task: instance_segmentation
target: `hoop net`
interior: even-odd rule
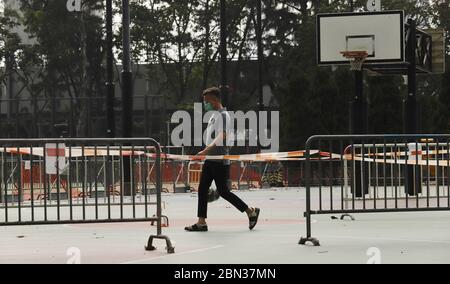
[[[350,69],[354,71],[361,71],[364,63],[367,57],[368,57],[368,53],[365,51],[344,51],[340,53],[350,61]]]

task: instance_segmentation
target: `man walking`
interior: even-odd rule
[[[208,227],[206,222],[207,216],[208,197],[209,187],[214,179],[219,195],[230,203],[241,212],[246,212],[249,220],[249,229],[251,230],[256,226],[260,212],[260,208],[251,208],[237,196],[231,192],[229,187],[230,165],[230,160],[206,160],[203,166],[201,176],[198,193],[198,221],[193,225],[185,228],[186,231],[208,231]],[[221,103],[221,96],[219,88],[214,87],[205,90],[202,94],[206,111],[215,111],[209,121],[206,132],[206,148],[197,154],[200,156],[229,155],[229,147],[230,135],[231,121],[230,116]]]

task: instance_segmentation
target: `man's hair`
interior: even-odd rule
[[[221,97],[221,92],[219,88],[217,87],[213,87],[209,88],[203,91],[202,96],[208,95],[212,95],[218,98],[219,100]]]

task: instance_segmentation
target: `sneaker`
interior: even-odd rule
[[[194,224],[194,225],[187,227],[185,227],[186,232],[187,231],[194,232],[204,232],[208,231],[208,227],[205,223],[204,225],[202,224]]]
[[[252,230],[256,225],[257,224],[260,211],[260,209],[258,208],[254,208],[254,210],[249,216],[248,214],[249,220],[249,229]]]

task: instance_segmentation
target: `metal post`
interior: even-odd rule
[[[220,39],[221,37],[220,43],[221,65],[221,98],[223,105],[229,109],[232,107],[229,104],[229,92],[227,78],[227,33],[226,10],[226,0],[220,0]],[[228,182],[229,189],[231,190],[232,182],[231,184],[231,178]]]
[[[32,127],[32,137],[34,138],[38,137],[38,131],[37,127],[38,123],[37,114],[37,99],[34,95],[32,98],[32,103],[33,107],[32,114],[33,123],[31,123]],[[72,106],[71,109],[72,111]]]
[[[406,134],[418,134],[418,115],[417,96],[416,63],[416,48],[417,44],[416,33],[416,21],[412,19],[408,19],[409,32],[407,42],[408,42],[407,49],[409,65],[408,70],[408,95],[406,99],[405,112],[406,110],[405,116],[406,120],[404,126]],[[406,166],[406,173],[405,192],[410,195],[414,196],[421,192],[421,185],[420,166]]]
[[[129,4],[129,0],[123,0],[123,63],[122,80],[123,84],[122,88],[123,112],[123,137],[128,138],[132,137],[132,105],[133,95],[132,74],[131,70],[130,47],[130,23]]]
[[[263,94],[263,61],[264,57],[263,53],[262,36],[262,0],[256,0],[257,16],[256,35],[257,39],[258,59],[258,88],[259,102],[258,100],[259,111],[263,111],[264,109]]]
[[[115,90],[114,75],[113,66],[114,62],[113,51],[113,19],[112,0],[106,0],[106,30],[107,34],[106,39],[106,58],[107,56],[106,62],[107,80],[105,84],[106,88],[106,137],[111,138],[115,138],[115,114],[114,110],[115,98]],[[112,173],[109,169],[113,158],[108,154],[105,170],[106,176],[106,186],[105,190],[108,197],[108,202],[110,199],[109,185],[114,185]],[[108,148],[109,151],[109,145]]]
[[[51,132],[52,137],[57,137],[56,122],[56,95],[54,90],[52,88],[51,93],[51,110],[52,132]],[[55,78],[53,76],[51,77]],[[53,74],[53,72],[51,73]]]
[[[18,97],[15,101],[15,120],[16,118],[15,127],[15,137],[19,137],[19,133],[20,115],[20,109],[19,111],[20,104],[20,100]]]
[[[368,134],[368,129],[367,100],[364,95],[363,88],[363,70],[354,70],[355,84],[355,95],[352,107],[352,128],[351,130],[352,134]],[[363,197],[363,189],[365,194],[369,193],[368,192],[368,167],[361,162],[355,162],[355,168],[354,175],[355,185],[352,191],[357,197]],[[360,168],[363,167],[363,170]]]
[[[352,119],[353,117],[352,130],[352,134],[367,134],[368,130],[367,107],[367,100],[364,94],[363,89],[363,72],[358,70],[354,71],[355,85],[355,95],[353,103],[353,112]]]
[[[81,47],[82,56],[81,63],[81,75],[82,79],[80,92],[82,97],[86,97],[87,99],[83,107],[86,111],[86,118],[78,118],[84,120],[84,133],[86,137],[90,137],[91,133],[90,131],[91,127],[90,109],[91,107],[90,96],[87,95],[87,64],[88,66],[87,57],[87,35],[84,15],[83,6],[81,5],[80,15],[80,19]],[[81,133],[77,133],[78,135]]]
[[[226,0],[220,0],[220,39],[221,37],[220,44],[221,66],[221,95],[223,104],[228,108],[228,99],[227,76],[227,34],[226,11]]]
[[[306,209],[307,215],[305,216],[307,220],[307,238],[311,238],[312,237],[311,228],[311,164],[310,153],[309,146],[306,150],[306,200],[307,204],[306,205]]]
[[[205,11],[204,9],[205,17],[204,28],[205,28],[204,57],[203,73],[203,77],[202,90],[207,88],[208,80],[208,75],[207,77],[208,71],[208,67],[210,55],[210,36],[211,32],[210,31],[210,17],[208,16],[210,12],[210,8],[209,4],[210,0],[206,0],[205,5]],[[200,96],[199,97],[200,103],[204,99]]]
[[[107,66],[107,74],[106,91],[107,125],[106,134],[108,138],[115,138],[115,117],[114,110],[115,88],[114,80],[113,63],[113,21],[112,0],[106,0],[106,21],[107,37],[106,41],[107,49],[107,58],[106,62]]]
[[[262,34],[262,0],[255,0],[256,2],[257,18],[256,31],[258,62],[258,117],[257,138],[258,144],[258,148],[261,149],[260,140],[260,134],[261,136],[260,129],[259,120],[260,112],[264,110],[263,93],[263,75],[262,71],[263,67],[263,57]]]
[[[408,23],[410,31],[408,41],[408,54],[409,59],[408,78],[408,96],[406,100],[406,129],[407,133],[413,134],[417,134],[418,129],[417,110],[417,100],[416,91],[417,87],[416,78],[416,24],[415,20],[409,19]]]
[[[306,143],[305,149],[306,167],[305,179],[306,185],[305,183],[306,189],[306,210],[305,215],[307,228],[307,232],[306,237],[302,237],[299,242],[299,244],[304,245],[308,242],[311,242],[315,246],[320,246],[320,242],[316,239],[312,237],[312,231],[311,225],[312,221],[311,216],[311,181],[312,177],[311,166],[311,144],[313,140],[309,139]]]
[[[122,83],[122,104],[123,109],[122,133],[123,138],[128,138],[132,137],[132,128],[133,124],[132,109],[133,103],[132,101],[133,97],[132,74],[131,70],[130,47],[130,23],[129,4],[129,0],[123,0],[122,4],[123,12],[123,60]],[[130,157],[123,157],[124,174],[123,178],[124,184],[123,192],[125,196],[131,196],[131,176]]]

